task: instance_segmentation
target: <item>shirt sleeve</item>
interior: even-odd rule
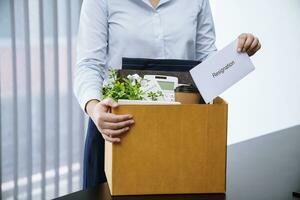
[[[196,59],[202,61],[206,59],[210,54],[216,51],[217,51],[215,44],[215,31],[213,19],[209,2],[209,0],[200,0],[200,11],[198,15],[198,19],[196,41]]]
[[[80,18],[78,35],[77,42],[77,61],[76,68],[74,74],[74,93],[82,109],[86,112],[86,106],[87,102],[93,99],[100,100],[101,96],[101,90],[103,81],[105,76],[107,55],[108,37],[108,17],[107,4],[105,0],[84,0],[82,5]]]

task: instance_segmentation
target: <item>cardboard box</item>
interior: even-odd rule
[[[113,110],[113,113],[120,114],[133,114],[135,120],[135,124],[127,134],[122,137],[122,142],[118,144],[105,143],[105,170],[111,195],[131,195],[154,194],[176,194],[199,193],[225,193],[226,189],[226,158],[227,136],[227,120],[228,106],[226,102],[219,97],[214,100],[214,104],[209,105],[203,104],[179,105],[123,105]]]

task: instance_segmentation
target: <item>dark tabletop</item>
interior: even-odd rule
[[[300,125],[294,127],[249,140],[228,146],[227,171],[227,190],[226,194],[190,195],[167,195],[127,196],[111,197],[109,191],[107,184],[102,184],[97,187],[82,191],[77,192],[58,198],[60,200],[85,200],[107,200],[111,199],[128,200],[153,200],[174,200],[178,199],[191,200],[226,200],[282,200],[294,199],[292,195],[293,191],[300,191]]]

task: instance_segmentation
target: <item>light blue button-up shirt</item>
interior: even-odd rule
[[[121,69],[122,57],[145,58],[204,60],[210,54],[216,50],[215,43],[215,34],[213,21],[210,6],[208,0],[160,0],[155,10],[151,5],[149,0],[84,0],[81,11],[77,48],[77,63],[74,80],[74,93],[84,111],[87,101],[94,99],[101,100],[101,92],[102,84],[108,68]]]

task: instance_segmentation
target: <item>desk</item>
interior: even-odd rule
[[[227,194],[187,195],[165,195],[131,196],[111,197],[109,191],[107,184],[102,184],[94,188],[76,192],[56,199],[58,200],[108,200],[112,199],[125,200],[174,200],[178,199],[191,200],[251,200],[286,200],[293,199],[292,194],[293,191],[300,191],[300,126],[290,128],[280,131],[256,138],[228,146],[227,171]]]

